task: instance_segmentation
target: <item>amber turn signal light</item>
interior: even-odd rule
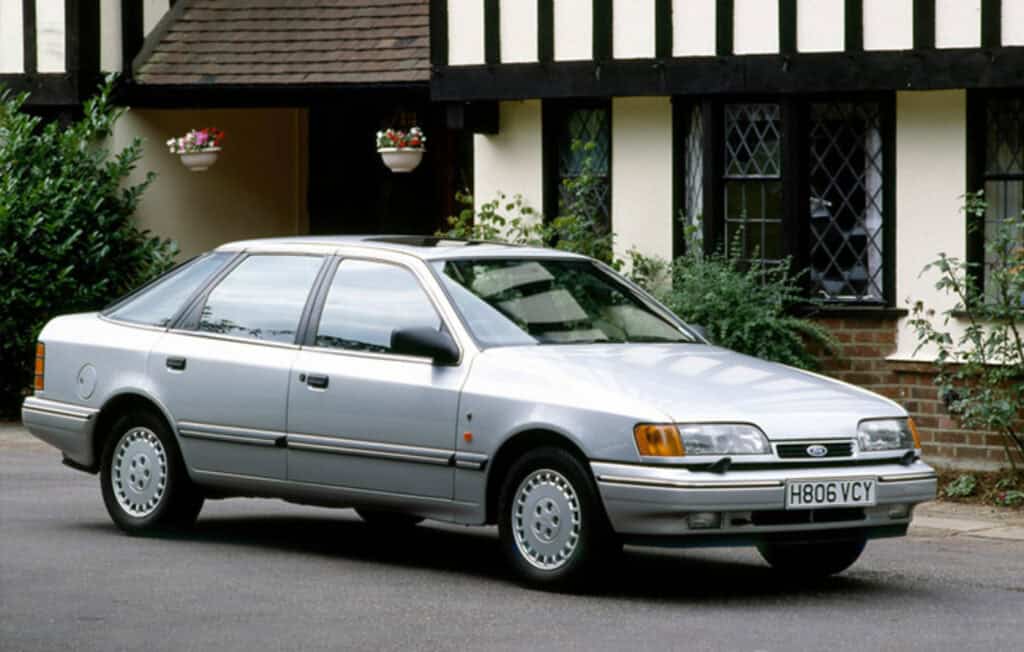
[[[677,426],[670,424],[640,424],[635,427],[634,434],[639,453],[643,456],[681,457],[686,454]]]
[[[45,385],[44,379],[45,367],[45,345],[41,342],[37,342],[34,373],[34,389],[38,391],[43,390]]]
[[[913,418],[908,418],[908,425],[912,436],[915,449],[921,449],[922,447],[920,436],[915,422]]]

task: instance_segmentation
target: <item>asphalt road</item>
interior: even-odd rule
[[[500,562],[494,530],[424,524],[397,540],[367,527],[349,510],[316,509],[263,500],[208,501],[195,530],[178,538],[129,538],[113,528],[102,506],[97,479],[60,466],[58,454],[41,446],[0,444],[0,650],[274,650],[278,649],[445,650],[607,649],[612,650],[1019,650],[1024,649],[1024,543],[924,536],[872,542],[859,563],[844,575],[811,585],[781,582],[750,549],[679,551],[629,550],[619,566],[608,569],[603,591],[584,595],[556,595],[523,589],[511,581]]]

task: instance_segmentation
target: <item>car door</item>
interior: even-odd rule
[[[429,272],[389,261],[348,258],[341,260],[329,281],[324,284],[322,312],[312,320],[311,332],[294,365],[288,409],[288,479],[402,496],[415,496],[448,499],[452,498],[453,465],[459,392],[466,374],[466,361],[450,366],[434,365],[430,359],[394,354],[390,349],[391,333],[400,328],[416,327],[447,328],[425,286]]]
[[[155,391],[176,420],[185,459],[192,469],[202,472],[279,479],[286,477],[285,431],[289,375],[298,353],[297,334],[305,307],[324,261],[322,256],[255,254],[242,258],[196,304],[183,325],[164,334],[149,357],[149,375],[156,385]]]

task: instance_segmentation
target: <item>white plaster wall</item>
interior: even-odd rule
[[[169,0],[143,0],[143,27],[144,35],[148,36],[149,34],[170,8],[170,4]]]
[[[673,56],[711,56],[716,54],[716,0],[674,0],[672,13],[673,21]]]
[[[937,48],[949,48],[980,47],[981,17],[981,0],[936,0],[935,13],[935,43]]]
[[[538,36],[537,13],[536,3],[519,0],[500,0],[500,55],[502,63],[533,62],[537,61]]]
[[[593,53],[593,7],[592,0],[554,0],[554,60],[585,60],[592,59]]]
[[[56,73],[65,72],[66,64],[65,54],[66,50],[65,39],[65,0],[36,0],[37,52],[37,64],[39,73]],[[14,0],[5,0],[11,2]]]
[[[750,54],[779,53],[779,2],[762,0],[734,0],[734,54]]]
[[[482,64],[485,60],[484,35],[484,12],[482,0],[448,0],[448,56],[450,65],[465,65]]]
[[[1019,46],[1024,45],[1024,0],[1003,0],[1002,5],[1002,44],[1005,46]]]
[[[109,72],[122,70],[122,44],[121,23],[122,17],[120,0],[102,0],[100,7],[100,70]]]
[[[516,194],[521,194],[526,204],[539,212],[543,206],[543,176],[542,121],[541,101],[537,100],[502,102],[500,106],[500,133],[492,135],[474,135],[474,198],[477,205],[495,199],[499,191],[505,193],[510,201]]]
[[[843,51],[845,47],[845,0],[797,0],[797,49],[801,52],[818,52]]]
[[[613,57],[622,59],[635,58],[651,58],[655,56],[655,0],[613,0]]]
[[[966,142],[966,93],[962,90],[896,93],[896,299],[898,307],[909,308],[918,300],[939,313],[954,304],[948,295],[938,293],[934,287],[937,276],[933,271],[922,275],[922,269],[942,252],[962,258],[966,247],[966,228],[961,196],[965,193]],[[897,351],[893,358],[912,360],[918,343],[905,318],[900,321]],[[922,351],[919,359],[928,359],[928,352]]]
[[[306,205],[307,118],[304,109],[274,109],[160,110],[131,109],[116,125],[112,145],[121,148],[136,136],[143,139],[144,155],[132,177],[137,182],[148,171],[156,171],[157,177],[143,195],[136,217],[140,227],[177,241],[184,259],[228,241],[247,238],[302,234],[308,232]],[[215,165],[203,173],[190,172],[163,146],[166,140],[200,126],[216,126],[227,131],[227,143]]]
[[[4,2],[0,0],[0,73],[20,73],[24,72],[23,14],[21,2]]]
[[[863,44],[865,50],[892,50],[913,49],[913,0],[863,0]]]
[[[666,97],[613,98],[612,119],[612,227],[617,236],[615,247],[619,256],[625,258],[627,250],[634,247],[649,255],[656,255],[668,260],[672,253],[672,187],[672,110],[670,98]]]

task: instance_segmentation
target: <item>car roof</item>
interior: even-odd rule
[[[413,235],[310,235],[246,240],[227,243],[217,247],[216,251],[276,251],[293,249],[298,252],[311,250],[341,250],[364,249],[368,251],[384,251],[405,253],[426,260],[491,257],[495,258],[516,257],[552,257],[586,259],[585,256],[559,250],[540,247],[522,246],[499,242],[453,239],[431,236]]]

